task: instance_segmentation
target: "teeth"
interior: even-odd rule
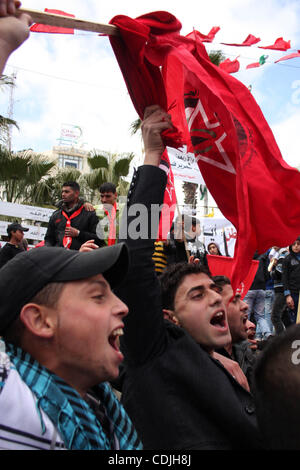
[[[213,316],[216,318],[219,318],[223,316],[223,312],[219,312]]]
[[[121,328],[117,328],[119,329],[114,330],[111,335],[114,336],[122,336],[123,334],[123,329]]]

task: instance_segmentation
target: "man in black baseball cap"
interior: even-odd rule
[[[123,318],[128,312],[128,307],[111,291],[125,279],[128,267],[128,251],[125,244],[120,243],[114,246],[83,252],[56,247],[43,247],[24,252],[8,262],[0,271],[0,334],[4,339],[6,350],[0,363],[0,377],[4,378],[0,387],[0,429],[5,426],[5,432],[0,431],[0,447],[17,449],[34,448],[47,449],[60,447],[70,449],[138,449],[141,445],[130,420],[106,382],[117,377],[123,356],[119,348],[119,336],[123,334]]]
[[[17,222],[7,225],[8,242],[4,245],[0,252],[0,268],[10,260],[20,253],[24,251],[24,248],[22,242],[24,238],[24,233],[30,230]]]

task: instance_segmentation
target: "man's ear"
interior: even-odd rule
[[[179,321],[177,317],[175,315],[174,311],[167,309],[163,309],[164,319],[166,319],[170,321],[176,325],[179,326],[181,326]]]
[[[55,328],[55,322],[53,316],[51,316],[48,308],[42,305],[32,303],[24,305],[20,313],[20,318],[28,330],[35,335],[40,337],[49,338],[53,336]]]

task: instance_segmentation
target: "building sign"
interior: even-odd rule
[[[71,124],[61,124],[60,138],[58,139],[59,145],[64,146],[68,146],[72,147],[75,146],[79,146],[82,142],[83,132],[80,126],[75,125]]]

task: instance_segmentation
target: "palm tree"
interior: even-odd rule
[[[103,151],[99,153],[95,150],[89,158],[88,156],[88,163],[92,171],[91,173],[82,176],[82,180],[85,180],[86,185],[90,191],[90,200],[93,201],[97,199],[98,195],[96,192],[103,182],[111,182],[116,185],[119,196],[126,195],[128,191],[129,183],[123,178],[128,176],[130,164],[134,157],[134,153],[128,153],[116,154],[109,152]]]
[[[86,190],[84,186],[85,182],[82,178],[82,175],[80,171],[74,168],[60,168],[54,167],[54,171],[51,172],[51,175],[41,181],[38,186],[35,190],[35,194],[34,203],[41,206],[50,206],[56,208],[58,204],[61,199],[61,193],[62,187],[65,182],[74,181],[79,182],[81,190],[80,191],[82,197],[85,198]]]
[[[0,183],[6,195],[6,200],[9,202],[18,202],[28,204],[34,204],[38,202],[39,187],[43,184],[50,173],[51,169],[55,166],[55,162],[50,162],[39,155],[35,155],[31,152],[26,151],[24,152],[14,153],[0,145]]]

